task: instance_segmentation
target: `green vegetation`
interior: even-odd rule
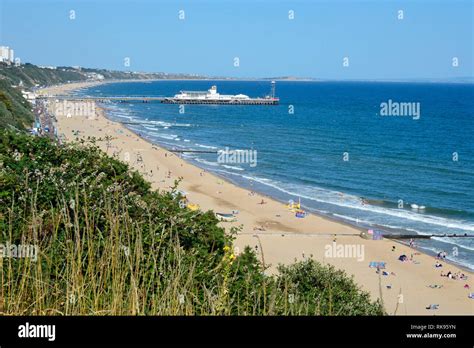
[[[203,77],[184,74],[145,73],[122,71],[113,71],[104,69],[82,68],[78,69],[73,67],[59,66],[54,69],[46,68],[42,68],[32,64],[28,63],[17,66],[0,63],[0,79],[5,79],[15,86],[21,85],[26,88],[38,86],[44,86],[64,83],[85,81],[90,79],[91,74],[100,74],[107,80],[124,80],[135,79],[139,80],[150,79],[200,78]]]
[[[33,123],[34,117],[33,112],[32,114],[30,104],[26,101],[18,90],[12,87],[8,81],[0,79],[0,129],[9,127],[13,127],[19,129],[24,129]]]
[[[36,85],[50,85],[69,82],[67,81],[84,81],[88,78],[77,71],[70,71],[54,70],[45,68],[41,68],[32,64],[27,63],[19,66],[12,65],[0,64],[0,76],[9,81],[12,85],[17,86],[21,84],[25,87],[32,87]]]
[[[280,266],[278,275],[267,275],[254,252],[248,248],[236,256],[233,251],[233,233],[225,233],[212,212],[191,211],[179,207],[180,196],[175,192],[158,192],[151,190],[149,183],[125,164],[109,157],[96,146],[95,142],[60,145],[46,139],[3,130],[0,135],[0,245],[35,245],[39,248],[36,261],[31,258],[0,258],[0,314],[17,315],[240,315],[381,315],[385,312],[379,302],[372,302],[368,294],[361,291],[345,273],[310,260],[289,266]]]

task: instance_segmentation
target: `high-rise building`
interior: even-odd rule
[[[9,64],[10,64],[14,62],[14,50],[9,48],[8,46],[0,46],[0,62],[5,62]]]
[[[0,46],[0,60],[3,62],[9,60],[9,48],[4,46]]]

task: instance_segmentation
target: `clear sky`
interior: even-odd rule
[[[109,0],[0,0],[0,44],[12,47],[23,62],[29,62],[40,65],[74,65],[122,70],[158,72],[178,72],[240,77],[260,77],[293,76],[338,79],[449,78],[473,76],[473,22],[474,12],[472,0],[352,1],[262,1],[230,0],[185,1]],[[126,56],[130,58],[130,68],[124,65]],[[349,66],[343,67],[344,57],[348,57]],[[453,67],[453,57],[458,59],[458,67]],[[180,10],[184,10],[184,20],[179,18]],[[235,58],[239,58],[239,67],[234,66]],[[290,19],[290,10],[294,11],[294,19]],[[71,19],[72,10],[76,19]]]

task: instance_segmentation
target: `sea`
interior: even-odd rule
[[[209,151],[182,154],[183,159],[243,187],[265,194],[283,202],[300,200],[303,209],[367,229],[396,234],[474,236],[474,84],[464,83],[293,81],[276,81],[276,95],[281,99],[278,106],[187,105],[163,104],[158,101],[145,103],[141,101],[104,103],[109,119],[125,122],[125,126],[152,142],[169,149]],[[215,84],[220,94],[244,94],[254,98],[270,94],[270,81],[210,80],[164,80],[106,84],[76,91],[81,96],[172,96],[183,90],[207,90]],[[474,238],[436,236],[429,239],[415,239],[416,246],[431,255],[446,250],[447,259],[474,271]],[[227,150],[231,153],[254,154],[250,162],[246,156],[228,156],[224,162],[216,151]]]

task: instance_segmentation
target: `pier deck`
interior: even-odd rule
[[[235,99],[229,100],[204,100],[184,99],[166,98],[161,101],[161,103],[172,104],[196,104],[219,105],[279,105],[279,99],[272,99],[260,98],[240,100]]]
[[[49,99],[71,101],[79,101],[83,102],[87,101],[102,102],[141,102],[146,103],[154,101],[158,101],[165,104],[176,104],[181,105],[185,104],[208,105],[278,105],[280,99],[276,98],[258,98],[242,100],[198,100],[186,99],[186,100],[167,97],[153,96],[119,96],[97,97],[64,96],[44,97],[43,95],[42,99]]]

